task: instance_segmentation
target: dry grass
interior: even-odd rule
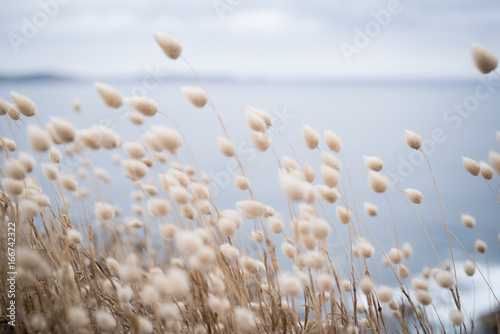
[[[441,257],[453,257],[452,240],[459,241],[448,227],[436,185],[440,209],[435,218],[443,224],[452,254],[438,254],[429,236],[428,241],[435,252],[439,267],[412,274],[407,266],[413,251],[410,244],[399,245],[396,223],[388,233],[395,242],[381,246],[367,227],[352,189],[350,177],[341,156],[342,141],[334,132],[325,131],[323,150],[320,132],[304,124],[302,134],[306,146],[321,155],[321,166],[299,165],[296,157],[279,159],[267,133],[272,126],[271,116],[264,110],[248,108],[247,119],[255,146],[262,151],[272,150],[280,167],[280,184],[290,207],[286,218],[271,207],[258,201],[220,115],[194,70],[201,87],[183,87],[182,92],[196,108],[212,108],[226,136],[216,139],[222,155],[237,161],[241,174],[235,178],[235,186],[242,191],[241,199],[228,207],[217,207],[209,188],[210,180],[202,172],[179,127],[173,122],[174,129],[159,124],[146,130],[142,117],[155,117],[156,124],[165,120],[155,101],[145,98],[132,98],[124,100],[139,113],[128,115],[129,120],[139,127],[142,135],[134,142],[123,143],[119,133],[96,126],[79,130],[65,119],[53,118],[46,126],[32,125],[25,128],[23,120],[36,118],[36,105],[30,98],[18,93],[12,93],[13,104],[0,98],[0,115],[11,128],[19,128],[24,138],[2,137],[0,234],[2,238],[0,263],[2,326],[6,332],[29,333],[111,332],[116,333],[253,333],[410,332],[434,333],[448,330],[464,333],[473,331],[470,314],[463,314],[456,271],[455,262],[442,262]],[[135,188],[132,203],[120,203],[121,207],[131,206],[136,217],[125,219],[120,216],[120,208],[105,202],[109,174],[88,158],[93,150],[109,150]],[[364,157],[369,173],[369,183],[374,192],[384,194],[392,180],[378,157]],[[374,279],[368,265],[377,250],[383,254],[383,261],[399,284],[400,295]],[[455,309],[450,315],[439,314],[428,291],[429,282],[434,279],[446,292]],[[497,200],[498,184],[489,165],[464,158],[465,167],[473,175],[484,178]],[[9,302],[9,262],[16,262],[16,327],[9,327],[6,311]],[[187,62],[178,41],[163,33],[156,33],[156,40],[169,57]],[[124,99],[114,87],[97,82],[96,88],[107,107],[119,108]],[[402,190],[395,184],[427,235],[425,228],[414,209],[414,205],[427,205],[421,192],[415,189]],[[255,243],[254,252],[244,251],[235,236],[239,228],[249,230]],[[488,286],[491,281],[476,266],[477,254],[468,255],[467,275],[480,274]],[[406,139],[410,149],[420,150],[423,141],[416,133],[406,131]],[[276,253],[280,252],[295,265],[292,273],[282,272]],[[59,161],[81,159],[82,171],[64,170]],[[36,168],[42,168],[50,186],[43,190],[34,173]],[[340,253],[329,249],[325,240],[332,234],[341,243]],[[31,145],[33,153],[16,152],[16,143],[25,140]],[[191,161],[179,161],[175,153],[184,146],[190,153]],[[371,204],[364,204],[367,216],[378,216],[378,208]],[[500,173],[500,159],[496,153],[490,153],[492,166]],[[151,237],[151,225],[159,220],[160,238]],[[490,53],[482,51],[479,57],[488,57],[488,71],[495,64]],[[464,226],[474,228],[474,217],[464,216]],[[337,232],[342,229],[348,231],[349,241],[344,243]],[[477,252],[486,254],[486,244],[477,240]],[[270,232],[281,237],[282,243],[277,245],[270,239]],[[500,306],[497,297],[490,290],[494,307]],[[291,224],[291,235],[285,233],[285,224]],[[16,248],[14,261],[6,255]],[[15,248],[14,242],[11,227],[15,225]],[[75,109],[80,110],[80,101],[75,101]],[[96,200],[90,207],[88,197]],[[68,208],[69,197],[75,204]]]

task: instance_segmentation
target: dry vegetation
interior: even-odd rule
[[[181,131],[168,115],[160,113],[156,101],[142,97],[123,98],[113,86],[96,82],[96,90],[108,108],[119,108],[124,101],[136,111],[126,116],[139,128],[137,141],[123,142],[119,133],[97,126],[79,130],[66,119],[53,117],[44,127],[36,118],[36,104],[27,96],[12,91],[10,103],[0,97],[0,115],[3,123],[24,133],[22,138],[1,136],[1,255],[0,259],[2,327],[9,332],[8,262],[15,262],[16,325],[13,330],[18,333],[110,332],[115,333],[253,333],[410,332],[429,333],[447,331],[473,332],[471,314],[463,313],[456,273],[464,269],[468,276],[481,275],[486,286],[490,282],[475,262],[488,246],[479,239],[474,246],[478,253],[471,254],[463,269],[455,267],[453,252],[466,252],[449,228],[440,201],[436,204],[436,219],[446,233],[451,253],[436,254],[438,267],[423,269],[421,273],[410,273],[408,263],[413,251],[410,244],[399,245],[395,224],[393,245],[381,245],[373,238],[364,220],[379,213],[374,204],[356,202],[351,191],[348,170],[342,170],[342,140],[333,132],[325,130],[323,138],[314,128],[302,126],[302,136],[307,147],[321,155],[322,166],[299,165],[297,158],[277,157],[267,132],[273,126],[270,114],[263,110],[248,107],[246,115],[253,143],[258,149],[275,155],[280,168],[280,184],[289,204],[289,212],[281,214],[257,199],[220,115],[199,80],[200,87],[183,87],[181,92],[194,107],[212,109],[221,124],[224,136],[216,139],[220,152],[229,159],[236,159],[242,173],[234,178],[234,185],[241,190],[241,199],[228,207],[217,207],[208,186],[211,181],[199,170],[196,157],[190,154],[190,161],[179,162],[175,154],[181,147],[191,152]],[[94,150],[108,150],[115,164],[121,164],[125,175],[133,184],[132,203],[111,204],[103,192],[111,176],[91,158]],[[500,173],[500,153],[490,152],[490,164],[463,158],[464,166],[472,175],[484,178],[497,200],[499,187],[493,169]],[[370,187],[377,193],[384,193],[391,183],[380,158],[365,157]],[[368,265],[378,251],[400,285],[395,289],[374,282]],[[449,314],[439,314],[434,306],[428,283],[434,279],[447,293],[455,309]],[[155,39],[168,57],[185,61],[180,43],[170,36],[156,32]],[[473,54],[477,67],[484,73],[495,71],[497,64],[495,56],[480,46],[473,46]],[[348,231],[350,239],[336,252],[328,248],[324,239],[340,230]],[[419,190],[397,188],[410,208],[425,202]],[[254,252],[245,250],[234,237],[239,229],[249,231],[255,243]],[[421,151],[422,140],[417,133],[406,131],[405,137],[410,149]],[[294,264],[292,272],[281,271],[276,252],[280,252]],[[81,170],[65,170],[60,163],[64,159],[81,161]],[[27,140],[32,152],[17,152],[18,140]],[[130,205],[136,216],[122,219],[120,210]],[[474,229],[475,218],[463,214],[463,225]],[[154,117],[156,124],[172,124],[144,127],[143,118]],[[152,224],[159,222],[160,239],[151,236]],[[40,167],[47,181],[40,182],[33,173]],[[13,225],[15,229],[15,261],[7,251],[14,243]],[[490,289],[492,307],[500,306],[495,293]],[[282,243],[276,245],[269,236],[275,233]],[[285,234],[285,224],[290,224],[292,233]],[[452,242],[458,242],[461,248],[451,248]],[[413,210],[424,232],[424,225]],[[451,256],[451,263],[441,260]],[[430,237],[428,247],[434,247]]]

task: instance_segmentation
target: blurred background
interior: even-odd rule
[[[393,246],[391,207],[394,211],[400,242],[411,242],[416,254],[407,264],[416,277],[423,266],[437,266],[437,260],[414,214],[397,188],[415,188],[421,190],[431,209],[424,205],[415,208],[443,259],[451,260],[445,231],[432,210],[440,211],[430,172],[421,155],[409,149],[404,141],[404,129],[416,130],[424,139],[424,149],[431,161],[450,228],[493,280],[492,285],[500,294],[499,240],[499,204],[483,179],[471,176],[463,166],[461,156],[488,161],[488,151],[500,149],[496,135],[500,122],[500,85],[497,74],[481,75],[474,66],[470,53],[470,45],[476,41],[500,55],[500,4],[497,0],[347,1],[262,1],[258,0],[162,1],[29,0],[0,3],[0,95],[7,98],[11,89],[28,94],[39,106],[38,117],[45,123],[51,114],[66,117],[82,127],[98,124],[112,128],[128,140],[137,139],[140,133],[124,116],[129,107],[112,110],[106,108],[93,88],[92,81],[104,81],[117,87],[124,96],[146,95],[158,101],[160,108],[178,122],[202,168],[210,175],[217,202],[222,208],[232,208],[235,199],[247,199],[247,194],[235,189],[232,183],[234,168],[217,150],[215,137],[224,135],[211,110],[195,110],[180,94],[179,87],[198,84],[185,62],[168,60],[154,40],[152,30],[159,30],[175,36],[183,45],[183,54],[199,73],[224,120],[241,157],[259,201],[273,206],[290,221],[287,204],[277,184],[278,167],[274,154],[258,152],[251,144],[250,133],[245,121],[245,107],[249,105],[269,110],[275,118],[275,124],[290,140],[302,165],[306,161],[319,168],[320,154],[306,149],[300,134],[301,124],[306,123],[322,132],[330,128],[344,139],[342,175],[348,190],[348,169],[359,211],[364,201],[379,205],[380,218],[369,218],[362,212],[361,217],[386,251]],[[379,155],[396,182],[385,196],[373,193],[368,186],[364,155]],[[492,300],[484,282],[476,274],[476,298],[472,290],[472,280],[462,277],[463,300],[469,312],[481,315],[491,310]],[[109,188],[108,200],[117,204],[130,202],[131,184],[117,181]],[[108,151],[92,154],[94,162],[117,175],[123,172],[111,163]],[[280,156],[293,156],[283,137],[271,129],[274,147]],[[472,233],[460,224],[463,212],[476,216],[477,228]],[[464,276],[461,265],[467,258],[456,242],[452,242],[460,276]],[[487,260],[473,249],[477,237],[488,242]],[[336,221],[333,205],[325,210],[334,221],[345,243],[347,236],[345,228]],[[328,245],[341,256],[343,251],[337,237],[331,236]],[[377,248],[374,261],[386,278],[392,274],[381,266],[381,253]],[[82,101],[82,111],[75,114],[71,104],[76,97]],[[179,152],[181,162],[191,163],[190,157],[184,149]],[[0,124],[3,135],[9,135],[10,130],[3,119]],[[250,240],[246,229],[239,232],[241,240]],[[443,295],[442,304],[437,307],[447,308],[448,295]],[[282,258],[284,269],[290,269],[291,263]],[[68,169],[82,167],[65,161]],[[153,120],[169,125],[166,119],[158,117]],[[345,261],[339,261],[339,271],[345,270]],[[131,215],[130,208],[122,207],[125,215]],[[491,183],[497,193],[499,184]]]

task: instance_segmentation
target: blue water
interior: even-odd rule
[[[386,229],[392,231],[391,212],[384,195],[373,193],[368,186],[367,171],[362,159],[363,155],[374,155],[383,159],[386,169],[397,179],[399,187],[419,189],[430,206],[440,215],[440,209],[430,172],[421,154],[410,149],[404,141],[404,129],[417,131],[429,143],[425,146],[435,175],[448,225],[466,248],[484,268],[484,258],[473,249],[477,235],[488,243],[487,257],[491,266],[499,265],[500,206],[482,177],[473,177],[464,169],[461,156],[487,161],[489,150],[500,150],[496,135],[500,122],[500,84],[496,82],[486,88],[479,80],[460,82],[435,81],[302,83],[296,82],[206,82],[206,87],[222,117],[239,152],[257,199],[281,212],[290,221],[286,200],[281,193],[277,182],[278,166],[274,154],[270,151],[263,153],[252,147],[245,119],[245,106],[250,105],[268,110],[276,117],[275,124],[291,142],[301,164],[308,160],[319,172],[320,156],[318,152],[308,150],[301,138],[301,124],[306,123],[322,132],[327,128],[340,135],[344,141],[342,178],[350,204],[354,205],[346,170],[350,174],[356,202],[363,220],[385,251],[394,245]],[[235,189],[229,178],[233,168],[231,159],[222,156],[217,149],[215,137],[224,135],[222,129],[210,108],[196,109],[185,101],[179,90],[182,85],[195,85],[194,81],[163,80],[146,94],[158,101],[161,111],[172,117],[180,126],[202,170],[213,177],[217,204],[221,209],[233,208],[235,200],[248,199],[248,193]],[[0,83],[0,96],[8,96],[10,89],[27,93],[39,106],[38,118],[45,124],[51,114],[66,117],[81,127],[99,124],[111,127],[127,140],[137,139],[141,132],[124,117],[127,106],[115,111],[105,107],[90,82],[71,82],[47,81]],[[424,265],[437,266],[438,262],[414,214],[393,184],[386,195],[393,209],[400,243],[411,242],[416,254],[407,264],[415,275]],[[106,168],[115,179],[104,193],[105,199],[122,206],[124,217],[131,214],[128,204],[132,202],[128,194],[132,187],[131,182],[123,182],[120,168],[112,164],[109,151],[101,151],[90,154],[96,165]],[[445,230],[432,211],[423,204],[414,207],[443,260],[451,259]],[[281,136],[273,133],[273,144],[279,156],[294,156],[288,145]],[[345,254],[336,237],[331,236],[328,241],[329,248],[343,260],[337,266],[341,273],[345,268]],[[141,86],[141,81],[111,82],[127,97]],[[333,205],[324,205],[345,243],[347,238],[346,227],[338,223]],[[461,213],[473,214],[477,221],[477,228],[472,232],[461,225]],[[378,205],[381,219],[368,217],[361,207],[364,201]],[[471,103],[479,100],[479,105],[471,105],[461,114],[447,111],[456,104]],[[392,274],[381,265],[381,253],[377,248],[374,259],[387,281]],[[147,121],[145,127],[151,124],[171,125],[166,118],[158,115]],[[456,261],[463,261],[467,258],[456,242],[452,241]],[[72,109],[72,101],[75,97],[82,101],[82,111],[76,114]],[[180,162],[193,163],[184,147],[178,154]],[[0,118],[2,134],[10,137],[10,130],[4,118]],[[250,239],[247,229],[240,229],[239,240]],[[473,99],[479,90],[480,95],[489,92],[489,96],[481,100]],[[292,261],[281,259],[284,268],[290,268]],[[282,237],[275,237],[277,244],[281,244]],[[375,274],[375,280],[382,282],[381,277]],[[363,228],[363,236],[371,240]],[[490,183],[496,191],[499,186]]]

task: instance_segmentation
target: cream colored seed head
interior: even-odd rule
[[[383,166],[383,162],[380,158],[373,156],[364,156],[363,158],[366,166],[370,169],[376,172],[382,170]]]
[[[494,176],[494,172],[492,167],[487,163],[483,161],[480,161],[479,166],[480,164],[481,175],[487,180],[491,180]]]
[[[165,33],[157,31],[154,31],[153,33],[156,41],[161,48],[167,56],[171,59],[175,60],[181,55],[182,51],[182,47],[179,41],[173,37]]]
[[[310,149],[314,149],[319,145],[320,137],[319,133],[316,130],[309,126],[304,124],[303,126],[302,124],[302,135],[307,147]]]
[[[416,204],[421,204],[423,200],[423,195],[419,190],[409,188],[405,190],[406,194],[411,201]]]
[[[325,130],[324,135],[325,141],[329,149],[338,153],[340,152],[343,146],[343,143],[341,139],[338,135],[333,132],[329,130]]]
[[[479,163],[472,159],[464,157],[462,157],[462,160],[464,165],[468,172],[474,176],[478,176],[480,174],[481,170]]]
[[[462,214],[461,220],[463,225],[468,228],[474,228],[476,225],[476,221],[474,217],[468,214]]]
[[[259,132],[255,131],[252,131],[251,136],[252,141],[256,148],[260,150],[261,151],[265,151],[270,147],[271,143],[270,137],[264,133]]]
[[[413,149],[418,150],[420,149],[423,143],[421,137],[415,132],[407,130],[405,130],[405,139],[409,147]]]
[[[194,106],[198,108],[202,108],[206,105],[208,98],[207,94],[206,93],[203,89],[197,87],[193,87],[189,86],[191,87],[183,87],[181,88],[181,92],[190,103]]]
[[[120,93],[112,86],[108,84],[97,82],[94,85],[100,96],[107,106],[108,106],[115,109],[121,107],[122,103],[122,98]]]
[[[11,91],[10,95],[17,108],[21,114],[27,117],[30,117],[35,115],[37,111],[37,107],[35,103],[27,96],[13,91]]]
[[[229,139],[220,137],[217,137],[217,145],[220,152],[227,157],[231,157],[235,155],[235,149],[234,145]]]
[[[500,153],[494,151],[490,151],[489,154],[489,159],[491,164],[500,175]]]
[[[155,116],[158,110],[158,106],[157,102],[150,98],[141,96],[137,96],[139,97],[134,97],[128,98],[124,101],[128,104],[138,112],[143,115],[149,117]],[[134,124],[138,125],[142,124],[142,119],[139,115],[135,115],[138,117],[128,117]]]
[[[369,173],[369,184],[373,191],[377,193],[382,193],[386,191],[389,186],[389,181],[382,175],[378,173],[371,171]]]
[[[476,268],[473,262],[469,260],[467,260],[464,265],[464,269],[465,273],[469,276],[473,276],[475,272]]]
[[[479,239],[475,241],[475,249],[480,253],[485,253],[487,249],[487,243]]]
[[[472,56],[475,64],[481,73],[487,74],[493,71],[497,68],[498,64],[498,60],[496,56],[490,51],[481,45],[476,43],[471,46]]]
[[[376,205],[369,203],[364,203],[364,208],[366,213],[370,216],[376,216],[378,213],[378,207]]]

